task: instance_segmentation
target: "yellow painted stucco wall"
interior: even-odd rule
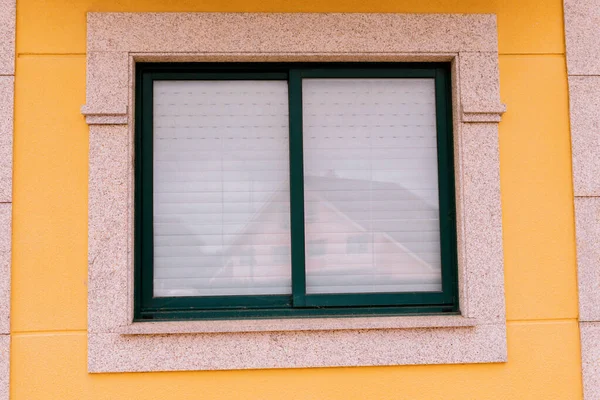
[[[577,299],[572,182],[562,0],[227,0],[17,0],[17,43],[14,154],[12,296],[11,400],[55,399],[224,399],[582,399]],[[509,362],[502,364],[190,372],[132,374],[88,374],[86,363],[88,128],[79,110],[85,99],[86,15],[87,11],[338,12],[459,13],[495,13],[498,17],[500,60],[501,99],[509,107],[500,125],[500,146]]]

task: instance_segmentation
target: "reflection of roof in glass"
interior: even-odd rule
[[[411,252],[416,254],[420,252],[419,245],[422,241],[419,236],[435,234],[438,228],[438,209],[413,192],[396,183],[335,177],[305,176],[304,181],[305,198],[311,194],[321,199],[338,211],[364,231],[385,234],[394,242],[402,246]],[[262,222],[264,217],[272,207],[276,207],[281,191],[273,194],[269,200],[239,232],[249,231],[252,225]],[[389,212],[389,216],[385,218],[359,218],[357,215],[368,210],[357,207],[357,201],[368,201],[372,210],[373,205],[372,201],[384,203],[378,210],[375,203],[375,209],[384,213]],[[407,231],[397,230],[400,224],[393,224],[393,221],[409,220],[416,224],[422,223],[429,227],[432,221],[436,222],[434,231],[421,230]],[[229,249],[223,253],[228,256],[234,256],[250,235],[239,235],[237,240],[232,243]],[[352,201],[348,200],[348,192],[352,192]],[[414,212],[418,212],[424,217],[415,217]]]

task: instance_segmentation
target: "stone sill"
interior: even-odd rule
[[[379,329],[447,328],[474,327],[482,323],[474,318],[469,318],[459,315],[431,315],[429,316],[361,317],[341,317],[272,319],[238,320],[192,321],[185,321],[135,322],[118,328],[117,333],[124,335],[182,334],[207,333],[250,332],[304,331],[356,330]]]

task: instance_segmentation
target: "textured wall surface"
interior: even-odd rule
[[[187,1],[131,0],[19,0],[17,6],[17,36],[14,175],[11,389],[12,399],[185,399],[200,396],[207,399],[356,399],[403,398],[412,399],[525,398],[578,399],[582,397],[580,346],[578,320],[574,222],[566,63],[565,59],[562,2],[558,0],[458,0],[406,1],[310,0],[298,3],[278,0]],[[87,247],[88,129],[79,107],[86,102],[86,15],[88,11],[336,12],[461,13],[495,13],[498,17],[501,99],[508,109],[500,124],[500,156],[503,215],[508,351],[508,363],[496,364],[185,372],[106,374],[87,374]]]

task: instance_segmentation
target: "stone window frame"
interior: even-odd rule
[[[502,362],[507,361],[498,143],[498,124],[505,108],[500,102],[496,16],[488,14],[397,14],[161,13],[88,13],[86,106],[81,107],[90,131],[89,168],[88,289],[88,372],[126,372],[422,364]],[[313,61],[343,61],[452,62],[453,129],[454,133],[460,315],[282,319],[214,321],[133,322],[133,264],[134,94],[135,62]]]

